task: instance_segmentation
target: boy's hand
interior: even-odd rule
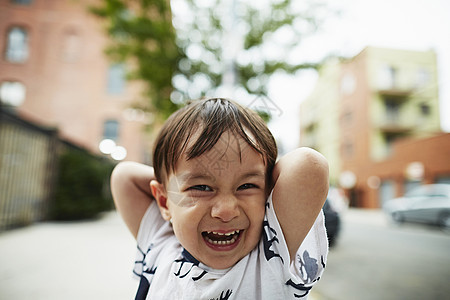
[[[283,231],[290,255],[292,261],[295,257],[295,253],[305,238],[317,217],[326,199],[328,190],[328,164],[325,158],[321,154],[314,150],[307,148],[299,148],[287,154],[280,159],[275,166],[273,174],[274,185],[272,198],[275,211]]]
[[[120,162],[114,169],[111,176],[111,188],[112,194],[117,210],[121,215],[132,234],[136,238],[142,218],[153,199],[150,188],[150,181],[155,179],[154,175],[153,168],[149,166],[132,162]]]

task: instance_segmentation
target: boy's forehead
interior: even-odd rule
[[[214,146],[210,149],[204,152],[200,156],[195,157],[197,161],[205,161],[209,164],[219,161],[223,162],[227,161],[228,163],[242,161],[243,158],[251,154],[251,152],[256,152],[241,136],[232,133],[228,131],[223,133]],[[200,137],[198,133],[197,136],[193,136],[188,140],[187,145],[184,152],[179,159],[189,160],[193,160],[195,158],[190,158],[188,153],[190,149],[198,143]]]
[[[256,163],[248,164],[242,163],[241,166],[233,165],[233,163],[223,162],[219,161],[209,165],[204,161],[195,159],[186,161],[178,167],[173,175],[182,182],[199,180],[200,181],[215,181],[250,178],[266,179],[266,169],[261,160],[260,164]]]
[[[190,171],[184,177],[195,178],[209,173],[210,177],[221,176],[230,168],[242,167],[240,164],[248,159],[252,154],[257,155],[256,159],[262,162],[264,175],[266,177],[266,163],[265,158],[250,145],[240,135],[230,131],[224,131],[213,147],[198,156],[190,157],[189,152],[194,146],[204,143],[207,137],[201,136],[204,129],[201,125],[188,137],[184,144],[183,151],[173,165],[173,170],[167,170],[168,174],[165,175],[166,180],[172,175],[178,176],[184,172],[181,169]],[[254,141],[253,136],[245,130],[250,140]],[[255,155],[253,161],[258,164],[255,160]]]
[[[237,145],[239,143],[246,143],[244,139],[239,134],[232,132],[228,130],[220,134],[220,139],[219,137],[218,141],[215,146],[218,144],[221,145],[228,144],[232,143]],[[203,136],[201,135],[204,134],[204,126],[200,125],[196,130],[191,133],[186,142],[186,149],[189,149],[200,141],[204,141],[206,139],[212,138],[214,137]],[[253,141],[254,139],[252,135],[245,130],[244,129],[245,134]]]
[[[219,140],[217,144],[210,150],[197,157],[188,159],[188,155],[185,153],[181,156],[175,167],[175,175],[181,179],[216,179],[221,176],[253,176],[266,177],[266,166],[262,155],[255,150],[242,139],[242,143],[234,141],[226,145],[224,140]]]

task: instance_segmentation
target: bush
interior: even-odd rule
[[[109,191],[109,177],[113,168],[113,164],[106,160],[101,159],[79,149],[68,148],[59,158],[59,175],[58,173],[55,193],[49,209],[49,218],[55,220],[76,220],[94,218],[101,212],[112,209],[113,205],[112,198]]]

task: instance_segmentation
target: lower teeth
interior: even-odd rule
[[[236,242],[236,239],[234,237],[230,240],[224,241],[223,240],[221,241],[213,240],[209,238],[206,238],[209,243],[216,245],[228,245],[232,244]]]

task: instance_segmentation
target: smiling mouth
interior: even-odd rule
[[[220,246],[226,246],[231,245],[237,242],[238,241],[241,234],[242,230],[236,230],[234,231],[225,233],[221,233],[213,231],[208,231],[202,232],[202,235],[206,242],[207,242],[213,245]]]

